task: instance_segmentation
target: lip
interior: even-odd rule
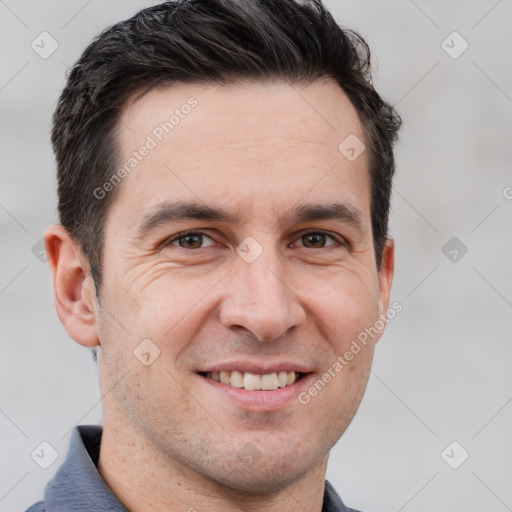
[[[314,373],[308,373],[299,380],[288,386],[270,391],[254,390],[249,390],[233,387],[203,376],[197,373],[197,377],[206,388],[206,392],[215,394],[222,400],[227,400],[236,407],[253,412],[269,412],[281,410],[298,400],[298,395],[312,384],[315,377]],[[271,374],[273,371],[264,370]],[[222,368],[229,367],[223,365]]]
[[[199,369],[198,372],[231,371],[247,372],[256,374],[263,375],[285,371],[289,372],[293,371],[297,373],[310,373],[314,370],[300,362],[278,361],[262,363],[258,363],[253,361],[232,361],[230,362],[225,362],[215,365]]]

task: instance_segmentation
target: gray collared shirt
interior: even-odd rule
[[[102,432],[102,427],[97,425],[79,425],[72,432],[67,457],[54,476],[45,487],[44,500],[33,505],[25,512],[127,512],[127,510],[114,495],[101,476],[97,468]],[[345,506],[331,485],[326,480],[322,512],[359,512]]]

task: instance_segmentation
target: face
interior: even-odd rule
[[[114,386],[103,411],[107,423],[110,406],[125,424],[133,425],[168,461],[234,489],[258,491],[282,488],[326,461],[329,451],[348,426],[358,408],[366,386],[377,336],[370,340],[348,361],[336,365],[362,331],[376,323],[387,308],[392,264],[392,246],[386,248],[380,273],[376,267],[370,217],[370,186],[366,151],[353,161],[337,148],[350,133],[364,141],[363,128],[353,107],[338,85],[326,82],[302,87],[282,84],[221,86],[183,85],[152,91],[129,105],[122,116],[120,142],[122,164],[132,161],[106,220],[102,290],[96,313],[97,330],[101,345],[100,372],[104,390]],[[175,113],[171,128],[164,124]]]

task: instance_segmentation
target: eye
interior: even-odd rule
[[[188,232],[180,234],[168,241],[165,245],[178,245],[183,248],[188,249],[199,249],[207,247],[213,245],[213,240],[208,236],[202,233],[198,232]],[[204,246],[204,242],[209,240],[209,242]]]
[[[336,243],[343,245],[335,240],[333,236],[323,232],[309,232],[301,236],[299,240],[302,242],[302,246],[308,248],[317,249],[326,247],[334,245]],[[328,243],[330,239],[331,243]]]

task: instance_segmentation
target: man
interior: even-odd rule
[[[57,314],[71,337],[82,346],[97,349],[103,408],[103,426],[77,426],[72,434],[68,457],[46,488],[43,501],[28,509],[52,512],[68,510],[193,511],[349,511],[325,478],[329,451],[348,427],[364,395],[375,347],[385,324],[393,271],[394,242],[386,236],[394,162],[393,147],[401,120],[370,84],[368,47],[357,34],[340,28],[318,0],[185,0],[158,5],[108,29],[87,48],[70,74],[54,116],[52,138],[58,165],[60,223],[45,230],[45,243],[52,273]]]

